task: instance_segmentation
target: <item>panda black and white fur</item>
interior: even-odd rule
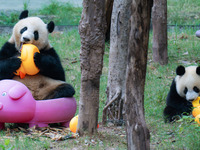
[[[167,97],[166,106],[164,110],[165,123],[166,122],[170,122],[175,121],[175,120],[180,118],[183,115],[188,115],[191,113],[192,109],[192,101],[196,99],[200,94],[200,66],[190,66],[185,68],[184,66],[178,66],[176,70],[176,76],[172,82],[169,93],[168,93]]]
[[[2,47],[0,51],[0,80],[5,79],[12,79],[17,80],[23,83],[30,89],[32,93],[34,98],[38,100],[49,99],[63,97],[72,97],[75,93],[74,88],[69,84],[65,82],[65,75],[63,67],[62,67],[60,59],[55,50],[50,44],[48,40],[48,34],[54,31],[54,22],[50,22],[46,24],[38,17],[28,17],[28,11],[26,10],[20,14],[19,20],[13,28],[13,32],[11,37]],[[36,45],[40,52],[41,53],[35,53],[34,57],[35,65],[39,68],[40,72],[36,75],[32,76],[27,75],[22,80],[19,76],[15,76],[14,73],[21,65],[21,61],[18,57],[20,54],[20,48],[22,44],[27,44],[27,43]]]

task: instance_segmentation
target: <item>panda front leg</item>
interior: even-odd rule
[[[180,119],[182,114],[183,113],[179,112],[176,108],[170,106],[166,106],[163,113],[164,114],[164,118],[165,122],[172,122]]]
[[[14,77],[14,73],[18,68],[19,70],[19,68],[21,64],[21,60],[19,58],[13,57],[14,58],[9,58],[5,60],[0,60],[0,80],[5,79],[11,79]]]
[[[59,57],[53,48],[52,48],[48,50],[41,50],[40,53],[35,53],[34,57],[34,61],[36,65],[39,69],[40,70],[40,74],[45,75],[43,76],[49,77],[53,79],[58,80],[65,81],[65,75],[64,70],[61,64]]]
[[[5,79],[12,79],[14,76],[14,72],[20,67],[21,63],[21,59],[17,57],[19,54],[19,53],[15,47],[15,45],[8,42],[6,42],[3,46],[0,51],[0,80]]]
[[[75,95],[75,91],[74,89],[71,85],[67,83],[62,83],[64,84],[59,85],[54,89],[50,92],[49,93],[44,99],[52,99],[56,98],[69,97],[73,97],[74,93]]]

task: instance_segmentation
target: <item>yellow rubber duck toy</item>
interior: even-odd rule
[[[40,53],[39,49],[34,45],[32,44],[23,44],[21,50],[21,57],[20,57],[22,62],[20,67],[15,73],[15,74],[20,76],[21,79],[23,79],[27,73],[29,75],[34,75],[38,73],[39,71],[39,70],[36,66],[34,60],[34,55],[36,52]]]
[[[196,99],[192,102],[192,104],[194,108],[192,112],[192,114],[195,118],[195,120],[199,125],[200,123],[200,97],[196,97],[198,98]]]

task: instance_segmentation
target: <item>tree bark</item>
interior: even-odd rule
[[[83,9],[80,23],[79,28],[79,32],[81,39],[80,61],[81,69],[81,87],[80,92],[79,111],[79,115],[78,126],[77,131],[81,136],[85,134],[92,134],[96,133],[97,129],[98,120],[99,100],[99,90],[100,76],[102,72],[103,62],[103,57],[105,45],[105,31],[106,27],[105,20],[105,9],[104,11],[105,4],[105,0],[83,0]]]
[[[154,0],[154,2],[152,10],[152,15],[153,33],[153,61],[156,62],[160,63],[162,65],[166,65],[168,62],[167,45],[167,0]]]
[[[128,38],[130,24],[129,21],[131,13],[131,0],[115,0],[114,2],[112,15],[111,30],[110,44],[109,63],[109,71],[108,75],[107,92],[107,101],[103,111],[103,116],[102,120],[104,125],[107,121],[107,115],[109,120],[113,122],[117,125],[121,125],[123,120],[123,112],[122,114],[125,95],[125,79],[127,62],[128,44]]]
[[[131,5],[132,9],[131,22],[131,27],[129,39],[128,58],[127,70],[126,79],[126,95],[125,102],[126,122],[127,144],[129,149],[143,150],[150,149],[150,134],[148,129],[146,125],[144,113],[144,91],[146,72],[147,59],[147,55],[149,35],[150,22],[152,1],[150,0],[134,0]]]

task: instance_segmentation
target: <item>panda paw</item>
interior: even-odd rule
[[[17,57],[14,57],[10,58],[9,68],[10,68],[14,71],[15,71],[20,68],[21,64],[21,59]]]
[[[68,84],[67,83],[65,88],[66,92],[66,97],[73,97],[75,94],[75,90],[72,85]]]
[[[75,90],[72,85],[71,85],[67,83],[63,84],[57,87],[57,89],[53,92],[55,92],[54,95],[55,93],[54,98],[67,97],[73,97],[74,93],[75,95]]]
[[[40,62],[41,54],[37,52],[34,54],[34,61],[37,67],[40,66]]]
[[[67,84],[62,84],[60,85],[55,89],[48,94],[50,95],[48,95],[43,99],[52,99],[56,98],[69,97],[73,97],[74,93],[75,95],[75,90],[71,85],[66,83]]]

